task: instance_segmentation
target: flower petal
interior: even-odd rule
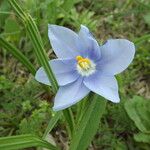
[[[47,85],[51,85],[51,84],[45,72],[43,67],[40,67],[37,71],[35,75],[35,79],[39,82]]]
[[[118,103],[120,101],[118,93],[118,87],[117,82],[115,78],[116,77],[110,76],[105,76],[101,74],[99,73],[101,72],[96,72],[96,73],[84,79],[84,81],[83,81],[86,87],[87,87],[92,91],[98,94],[111,101],[115,103]]]
[[[123,39],[111,39],[113,40],[108,40],[104,45],[100,47],[101,49],[101,53],[102,55],[101,60],[97,66],[100,70],[106,73],[114,75],[119,73],[126,69],[132,61],[134,57],[135,51],[135,47],[133,43],[127,40]]]
[[[57,80],[58,84],[61,86],[68,84],[75,81],[79,76],[79,75],[76,70],[75,63],[76,63],[74,59],[56,59],[49,61],[49,65],[50,64],[53,71]],[[49,80],[45,72],[43,67],[41,67],[37,72],[35,76],[35,79],[40,82],[47,85],[51,85],[50,84]]]
[[[54,105],[53,109],[54,111],[58,111],[69,107],[72,105],[73,105],[78,102],[87,95],[90,91],[89,89],[85,87],[83,83],[83,79],[81,78],[78,79],[78,80],[72,83],[65,86],[61,86],[58,91],[54,100]]]
[[[79,36],[80,41],[79,39],[80,43],[81,41],[80,45],[82,45],[81,47],[81,51],[79,52],[83,55],[82,56],[91,58],[91,59],[96,61],[100,59],[101,55],[101,53],[100,48],[98,43],[90,32],[88,28],[82,25],[81,24],[81,28],[78,34]]]
[[[79,36],[92,37],[93,39],[93,35],[92,34],[86,26],[82,25],[81,24],[80,30],[78,34],[79,34]]]
[[[58,58],[72,58],[77,56],[78,55],[79,55],[78,51],[77,51],[79,47],[78,46],[79,43],[78,42],[79,38],[78,40],[78,35],[76,33],[69,29],[61,26],[53,25],[48,25],[48,34],[52,47]]]

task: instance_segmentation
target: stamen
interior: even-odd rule
[[[77,63],[77,71],[83,76],[88,76],[94,73],[96,69],[95,66],[96,66],[91,60],[87,58],[83,58],[83,57],[79,55],[79,56],[76,57]]]
[[[82,59],[83,59],[83,57],[79,55],[79,56],[76,57],[77,62],[78,61]]]
[[[76,59],[81,68],[86,70],[90,68],[90,64],[91,64],[90,60],[88,58],[84,58],[81,56],[77,56]]]

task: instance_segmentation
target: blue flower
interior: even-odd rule
[[[67,28],[61,26],[53,25],[48,25],[48,35],[53,49],[58,58],[59,59],[50,60],[49,63],[54,73],[60,87],[55,97],[53,110],[58,111],[66,108],[78,102],[84,97],[91,91],[92,91],[117,104],[120,100],[118,92],[118,85],[116,80],[115,75],[125,70],[132,61],[134,57],[135,51],[135,47],[133,43],[125,39],[111,39],[107,41],[104,45],[99,45],[92,35],[89,31],[88,28],[82,25],[80,30],[78,34]],[[44,70],[42,66],[37,72],[35,76],[36,80],[47,85],[51,85]]]

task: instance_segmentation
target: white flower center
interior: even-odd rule
[[[92,74],[96,71],[96,67],[95,63],[90,60],[91,59],[80,57],[82,56],[78,56],[76,57],[77,63],[77,69],[78,73],[82,75],[83,76],[88,76]]]

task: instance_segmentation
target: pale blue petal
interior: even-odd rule
[[[61,73],[68,72],[76,70],[76,63],[77,63],[75,59],[52,59],[54,60],[50,60],[49,62],[53,70],[56,74]]]
[[[111,101],[115,103],[118,103],[120,100],[118,92],[118,85],[116,80],[114,76],[109,76],[101,75],[100,72],[96,72],[96,73],[86,78],[85,78],[84,82],[85,86],[89,88],[92,91],[102,96],[106,99]]]
[[[61,26],[53,25],[48,25],[48,34],[50,41],[51,44],[54,51],[58,58],[74,58],[78,55],[79,55],[78,51],[77,51],[79,47],[79,42],[78,35],[76,33],[69,29]]]
[[[91,59],[96,61],[100,59],[101,55],[101,53],[100,48],[98,43],[95,39],[90,32],[88,28],[82,25],[81,24],[81,28],[78,35],[79,35],[80,42],[81,48],[81,52],[79,52],[83,55],[82,56],[91,58]]]
[[[35,75],[35,78],[37,81],[46,85],[51,85],[51,84],[45,72],[43,67],[40,67],[37,71]]]
[[[81,36],[85,36],[93,38],[93,36],[87,27],[83,25],[81,25],[80,28],[79,35]]]
[[[74,59],[73,60],[71,59],[63,59],[65,60],[58,59],[54,59],[56,60],[52,60],[49,62],[54,73],[56,78],[59,85],[61,86],[74,82],[79,76],[79,75],[76,70],[75,63],[76,63]],[[49,80],[45,72],[43,67],[41,67],[37,72],[35,76],[35,79],[40,82],[47,85],[51,85],[50,84]]]
[[[78,80],[72,83],[65,86],[61,86],[58,91],[54,100],[54,105],[53,110],[56,111],[62,110],[71,106],[78,102],[87,95],[90,91],[89,89],[85,87],[83,83],[83,79],[81,78],[78,79]]]
[[[104,45],[99,48],[101,48],[101,52],[102,56],[101,57],[101,61],[97,64],[97,68],[103,72],[114,75],[119,73],[125,70],[129,65],[132,61],[134,57],[135,51],[135,47],[133,43],[127,40],[123,39],[111,39],[113,40],[108,40]]]

